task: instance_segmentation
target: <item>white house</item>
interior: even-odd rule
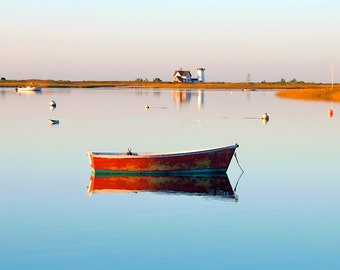
[[[176,70],[173,75],[172,81],[175,82],[193,83],[194,82],[205,82],[205,76],[204,74],[205,68],[197,68],[197,78],[193,78],[190,72],[191,71],[187,71],[180,69],[181,70]]]
[[[172,81],[175,82],[184,82],[189,83],[193,80],[192,79],[190,71],[186,71],[181,69],[179,70],[177,70],[174,72]]]

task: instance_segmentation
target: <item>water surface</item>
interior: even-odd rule
[[[338,193],[340,186],[337,170],[340,159],[340,140],[339,105],[326,102],[304,102],[277,98],[274,91],[242,92],[238,91],[204,90],[127,89],[105,88],[99,89],[45,89],[39,94],[17,93],[11,89],[0,89],[0,128],[2,153],[0,160],[2,195],[0,199],[1,220],[0,227],[1,233],[0,266],[4,269],[88,269],[94,268],[147,269],[336,269],[340,266],[338,251],[340,239],[339,219],[340,201]],[[103,192],[89,194],[90,172],[86,151],[126,151],[129,147],[138,152],[187,150],[234,144],[238,142],[237,156],[244,173],[237,183],[241,170],[234,158],[228,170],[230,183],[236,190],[238,200],[184,193],[152,192],[123,193]],[[56,110],[50,110],[48,104],[52,98],[57,102]],[[270,121],[264,124],[260,118],[267,111]],[[52,126],[48,123],[50,118],[60,120],[60,124]],[[331,107],[335,115],[330,119],[326,113]]]

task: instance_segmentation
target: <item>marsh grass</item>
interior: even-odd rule
[[[338,86],[337,86],[333,88],[316,88],[300,89],[282,90],[277,92],[276,94],[278,97],[295,99],[308,100],[331,101],[340,102],[340,87]]]

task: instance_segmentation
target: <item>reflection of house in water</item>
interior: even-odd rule
[[[173,93],[173,98],[176,104],[178,105],[182,103],[189,103],[191,99],[191,92],[186,90],[174,90]]]
[[[204,91],[200,90],[199,89],[197,94],[198,94],[197,102],[198,102],[197,104],[199,110],[203,105],[204,103]]]
[[[176,104],[179,105],[183,103],[190,103],[191,99],[192,96],[197,95],[197,106],[199,110],[203,105],[204,103],[204,91],[202,90],[195,91],[183,90],[174,90],[173,93],[173,98]]]

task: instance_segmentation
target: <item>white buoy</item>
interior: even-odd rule
[[[49,104],[49,106],[54,107],[56,107],[56,102],[53,100],[51,100]]]
[[[262,120],[268,121],[269,119],[269,115],[266,113],[265,112],[262,116]]]
[[[145,110],[148,110],[150,108],[149,105],[145,105]]]
[[[264,125],[266,125],[269,120],[269,115],[266,113],[264,113],[261,118]]]
[[[51,125],[58,125],[59,124],[59,120],[55,119],[49,119]]]

